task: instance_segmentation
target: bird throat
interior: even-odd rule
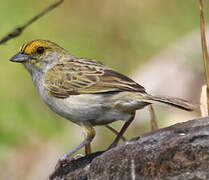
[[[33,60],[30,60],[29,64],[30,62],[31,66],[34,66],[34,68],[40,69],[42,64],[42,61],[37,61],[39,60],[31,59]]]

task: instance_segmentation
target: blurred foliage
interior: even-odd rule
[[[170,1],[166,0],[151,0],[147,1],[131,0],[90,0],[86,1],[78,0],[66,0],[63,4],[33,24],[24,31],[22,35],[0,46],[1,59],[0,64],[0,158],[2,153],[18,144],[25,143],[29,140],[31,135],[39,136],[46,139],[59,136],[65,136],[70,129],[65,125],[69,122],[64,121],[48,109],[41,100],[32,83],[29,75],[20,64],[16,64],[9,62],[9,58],[16,53],[21,45],[25,42],[35,39],[47,39],[55,42],[66,49],[74,55],[96,59],[128,75],[139,65],[146,62],[146,60],[175,40],[195,28],[199,28],[199,16],[198,1],[194,0],[187,1],[177,0]],[[1,1],[0,12],[0,19],[1,23],[0,34],[1,38],[15,27],[22,24],[49,5],[53,1],[49,0],[42,1],[9,0],[5,1]],[[208,7],[208,1],[205,7]]]

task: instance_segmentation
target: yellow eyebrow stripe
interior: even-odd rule
[[[35,50],[36,52],[37,47],[41,47],[39,46],[46,47],[47,45],[48,44],[42,41],[34,41],[28,44],[27,43],[23,44],[23,45],[20,49],[20,51],[24,51],[24,53],[28,54],[32,54]]]

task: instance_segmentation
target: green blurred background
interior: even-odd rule
[[[132,0],[72,0],[66,0],[63,4],[27,28],[22,35],[0,46],[1,59],[0,64],[0,165],[8,158],[11,151],[20,146],[26,147],[35,138],[44,142],[53,141],[63,148],[63,152],[68,150],[80,142],[82,138],[82,133],[76,126],[59,117],[46,107],[40,98],[32,83],[31,78],[21,65],[9,62],[9,58],[16,53],[21,45],[25,42],[35,39],[47,39],[55,42],[66,49],[74,55],[81,57],[86,57],[99,60],[125,74],[130,75],[141,64],[146,63],[148,59],[171,43],[199,26],[199,6],[197,0],[181,1],[183,0],[150,0],[146,1]],[[0,19],[1,23],[0,38],[19,25],[21,25],[50,4],[52,0],[39,0],[33,1],[17,0],[19,1],[10,0],[4,1],[2,0],[0,8]],[[103,128],[98,128],[99,132],[101,136],[94,150],[102,150],[110,143],[114,136]],[[137,130],[138,134],[149,129],[147,124],[145,127]],[[75,132],[74,128],[76,128],[76,136],[72,134]],[[208,7],[209,3],[207,2],[204,7]],[[115,125],[117,128],[121,123]],[[131,136],[137,133],[132,132]]]

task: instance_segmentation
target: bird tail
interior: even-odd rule
[[[195,105],[193,104],[188,101],[178,98],[171,97],[155,96],[151,96],[153,95],[146,94],[144,98],[143,96],[143,102],[145,98],[145,101],[149,103],[153,103],[155,104],[157,102],[162,103],[173,106],[177,108],[182,109],[188,111],[192,111],[196,109],[197,109],[197,105]]]

